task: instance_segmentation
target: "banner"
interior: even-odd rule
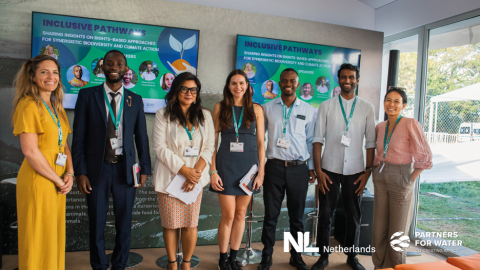
[[[104,55],[111,50],[118,50],[126,55],[128,70],[123,80],[124,87],[142,96],[144,100],[145,112],[155,113],[159,109],[165,105],[164,98],[177,74],[186,70],[196,74],[198,58],[198,52],[199,30],[194,30],[157,26],[84,18],[33,12],[31,57],[41,54],[47,54],[59,60],[61,68],[62,81],[65,87],[65,97],[64,108],[73,109],[80,89],[95,86],[101,84],[106,80],[102,68]]]
[[[279,80],[281,72],[286,68],[293,68],[298,72],[300,85],[297,91],[297,97],[307,102],[316,108],[324,101],[338,95],[341,91],[338,83],[337,72],[342,63],[349,63],[359,67],[360,61],[360,50],[280,40],[248,36],[237,35],[237,47],[236,68],[244,70],[248,77],[252,88],[249,90],[253,92],[253,100],[258,103],[263,104],[280,96]]]

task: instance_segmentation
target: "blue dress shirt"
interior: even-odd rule
[[[277,159],[289,161],[295,160],[308,161],[308,166],[310,170],[314,170],[313,155],[313,145],[315,118],[315,109],[307,103],[297,98],[293,104],[292,112],[287,124],[286,129],[285,139],[290,142],[289,148],[285,149],[277,146],[277,142],[279,138],[283,138],[283,101],[280,97],[263,105],[265,118],[265,132],[268,132],[268,139],[266,155],[268,159]]]

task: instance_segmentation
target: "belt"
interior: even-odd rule
[[[123,155],[116,155],[114,160],[110,162],[111,161],[106,161],[112,163],[114,163],[112,164],[117,163],[123,161]]]
[[[299,165],[304,164],[307,162],[305,161],[296,160],[292,161],[288,161],[277,159],[268,159],[268,161],[283,165],[286,167],[296,166]]]

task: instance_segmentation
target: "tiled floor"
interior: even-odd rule
[[[200,270],[217,269],[218,257],[218,246],[200,246],[196,248],[194,255],[200,258],[201,262],[199,266],[194,269]],[[140,265],[131,269],[138,269],[147,270],[160,269],[156,264],[156,260],[161,256],[166,255],[165,248],[154,248],[152,249],[139,249],[131,250],[142,255],[144,260]],[[66,270],[90,270],[89,259],[89,252],[68,252],[66,255]],[[292,270],[295,269],[288,264],[289,258],[289,254],[283,252],[283,241],[277,241],[273,259],[273,263],[272,270]],[[344,270],[352,269],[345,263],[347,256],[342,253],[334,253],[329,256],[329,264],[327,269],[334,269]],[[407,257],[407,263],[414,263],[429,262],[447,259],[443,256],[429,252],[425,249],[421,256]],[[5,255],[3,258],[3,266],[2,270],[12,270],[18,266],[18,255]],[[374,267],[370,256],[358,255],[359,260],[367,270],[372,270]],[[310,268],[318,258],[303,256],[304,260]],[[243,270],[257,270],[257,264],[244,266]],[[263,246],[262,243],[253,243],[253,247],[261,250]],[[332,237],[331,242],[332,246],[338,245],[338,242]],[[410,247],[409,251],[414,251],[415,247]]]

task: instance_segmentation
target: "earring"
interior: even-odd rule
[[[196,98],[193,103],[196,104]]]

